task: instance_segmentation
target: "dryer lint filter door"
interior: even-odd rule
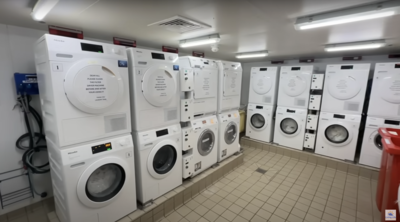
[[[380,80],[380,84],[378,88],[379,89],[379,93],[382,99],[390,103],[395,104],[400,104],[400,77],[398,76],[387,76]]]
[[[217,73],[213,73],[212,71],[206,70],[200,70],[195,72],[194,90],[195,96],[194,94],[195,99],[210,98],[216,97],[217,95],[217,89],[216,85],[217,79]]]
[[[238,72],[230,70],[226,70],[225,72],[224,70],[224,87],[223,92],[224,96],[234,96],[239,95],[241,86],[240,82],[241,78],[241,76]]]
[[[257,74],[252,76],[252,88],[254,91],[255,92],[260,95],[263,95],[267,93],[271,90],[272,86],[272,78],[266,75],[261,75]]]
[[[283,78],[283,82],[282,84],[284,92],[289,96],[294,97],[300,96],[306,89],[307,87],[307,83],[304,77],[303,77],[299,75],[288,75]]]
[[[150,104],[157,107],[161,107],[167,105],[176,94],[177,92],[177,85],[175,77],[174,72],[166,67],[159,67],[155,68],[153,67],[146,71],[143,78],[142,83],[142,91],[145,98]]]

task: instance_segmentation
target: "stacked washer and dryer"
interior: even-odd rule
[[[131,132],[131,119],[128,77],[127,55],[124,47],[114,45],[45,34],[35,43],[35,61],[40,92],[40,100],[48,150],[56,212],[61,222],[79,221],[92,222],[104,222],[115,221],[136,210],[135,181],[135,165]]]

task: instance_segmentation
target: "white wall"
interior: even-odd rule
[[[248,63],[242,62],[243,72],[242,84],[241,99],[241,104],[247,105],[248,101],[250,78],[250,72],[252,67],[261,67],[259,66],[268,67],[275,67],[297,65],[314,65],[316,69],[315,74],[321,74],[325,73],[326,66],[329,64],[342,64],[371,63],[371,69],[370,77],[372,73],[375,66],[375,63],[380,62],[399,62],[400,59],[389,59],[387,55],[378,55],[376,56],[363,56],[363,60],[359,61],[342,61],[342,57],[329,58],[317,59],[312,63],[299,63],[298,60],[286,60],[284,64],[274,65],[269,61]]]

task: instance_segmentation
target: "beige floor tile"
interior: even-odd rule
[[[297,202],[294,207],[301,210],[305,212],[307,212],[309,207],[306,205],[299,202]]]
[[[285,219],[289,216],[289,212],[287,212],[279,208],[275,210],[274,215],[276,215],[280,217],[281,218]]]
[[[321,211],[311,207],[310,209],[309,207],[308,214],[310,214],[319,218],[322,218],[323,212],[324,211]]]
[[[229,210],[226,210],[221,216],[228,220],[228,221],[232,221],[237,215],[237,214]]]
[[[266,220],[267,220],[271,217],[272,213],[267,211],[263,209],[261,209],[255,214],[258,216]]]
[[[242,210],[243,210],[244,207],[239,206],[236,204],[232,204],[228,209],[233,212],[238,213]]]
[[[225,199],[222,200],[217,204],[220,205],[225,208],[229,208],[230,206],[231,204],[232,206],[232,202]]]
[[[197,220],[197,222],[210,222],[204,218],[199,218],[201,219]]]
[[[214,206],[211,210],[219,215],[221,215],[227,208],[224,207],[218,204]]]
[[[199,206],[192,211],[194,211],[201,216],[203,216],[207,211],[208,213],[209,209],[201,205]]]
[[[280,203],[281,202],[277,200],[271,197],[271,198],[268,199],[267,203],[273,205],[274,206],[278,206]]]
[[[281,218],[276,215],[272,215],[268,221],[273,222],[285,222],[285,220]]]
[[[213,222],[220,216],[214,212],[210,210],[211,211],[209,211],[204,215],[203,216],[204,218],[211,222]]]
[[[223,198],[221,196],[217,195],[214,195],[208,199],[211,200],[215,202],[215,203],[219,203]]]
[[[175,211],[175,212],[172,213],[168,216],[167,217],[168,220],[173,221],[178,221],[182,219],[183,218],[179,213]]]
[[[342,213],[341,211],[340,216],[339,218],[344,220],[348,222],[356,222],[356,217],[343,212]]]
[[[338,221],[338,217],[336,217],[326,213],[324,213],[322,219],[328,222],[336,222]]]
[[[257,205],[259,206],[257,206],[251,203],[250,203],[244,208],[247,210],[255,214],[261,207],[262,206]]]
[[[209,198],[208,200],[204,201],[201,205],[209,209],[211,209],[216,205],[217,205],[213,200],[212,202]]]
[[[262,207],[262,209],[263,209],[269,212],[273,213],[277,207],[275,206],[277,205],[273,205],[269,203],[265,203]]]
[[[251,222],[264,222],[267,221],[263,218],[257,215],[255,215],[251,220]]]
[[[305,218],[305,217],[307,213],[307,211],[303,211],[299,209],[295,208],[293,208],[291,212],[291,214],[292,214],[300,218]]]
[[[236,216],[233,221],[234,222],[248,222],[248,220],[243,218],[243,217],[240,216]]]
[[[287,219],[286,221],[291,222],[303,222],[303,218],[298,217],[292,214],[290,214]]]
[[[245,209],[243,210],[239,213],[240,216],[248,220],[250,220],[255,214]]]
[[[193,211],[191,212],[187,215],[185,217],[189,222],[190,220],[190,222],[199,220],[201,217],[200,215]]]
[[[196,207],[201,206],[199,205],[201,204],[196,201],[192,199],[192,200],[185,204],[186,206],[192,210],[196,209]]]

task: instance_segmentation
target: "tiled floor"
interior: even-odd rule
[[[221,179],[165,218],[161,220],[165,222],[190,221],[212,222],[216,221],[220,222],[233,221],[237,222],[246,221],[269,221],[273,222],[288,221],[292,222],[303,221],[315,222],[319,221],[334,222],[378,222],[380,213],[375,206],[375,193],[377,185],[377,181],[322,166],[274,153],[252,148],[245,148],[245,161],[243,165]]]

